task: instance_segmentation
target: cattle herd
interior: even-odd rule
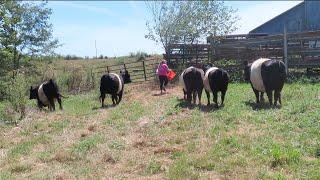
[[[218,102],[218,92],[221,92],[221,102],[220,106],[223,106],[226,93],[228,88],[229,76],[225,70],[215,67],[211,64],[203,65],[201,69],[193,66],[186,68],[181,74],[179,78],[179,83],[182,87],[184,98],[187,102],[192,103],[190,102],[196,103],[196,99],[198,98],[198,103],[201,104],[201,99],[203,88],[205,89],[206,95],[208,100],[207,105],[210,105],[210,93],[213,93],[213,101],[216,107],[219,107]],[[281,61],[264,58],[260,58],[252,63],[245,62],[244,69],[245,80],[250,82],[252,88],[256,97],[256,102],[259,103],[263,98],[263,94],[266,93],[271,106],[273,103],[273,93],[274,95],[274,105],[277,105],[277,101],[281,106],[281,93],[286,77],[286,72],[284,63]],[[127,70],[122,70],[119,75],[115,73],[107,73],[102,76],[100,82],[100,96],[101,106],[104,107],[104,102],[106,94],[110,94],[114,105],[119,104],[123,96],[124,84],[131,82],[130,76]],[[59,93],[58,85],[51,79],[48,81],[43,83],[36,87],[30,87],[30,99],[36,99],[38,107],[41,108],[48,106],[49,110],[54,111],[55,109],[55,98],[60,105],[60,109],[62,109],[61,97],[65,97]]]

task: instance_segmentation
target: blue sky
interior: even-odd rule
[[[131,52],[142,51],[149,53],[164,53],[161,45],[144,38],[144,36],[147,32],[145,24],[147,19],[149,18],[149,14],[143,1],[48,1],[48,7],[52,9],[53,13],[51,17],[51,21],[53,25],[53,34],[64,45],[56,50],[56,52],[63,55],[72,54],[80,56],[95,56],[95,39],[97,43],[98,55],[102,54],[110,57],[117,56],[127,55]],[[241,19],[238,23],[239,29],[232,34],[247,33],[252,29],[270,19],[301,2],[302,1],[226,1],[225,4],[239,10],[238,14]]]

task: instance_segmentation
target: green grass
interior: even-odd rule
[[[140,179],[157,176],[170,179],[209,179],[213,176],[225,179],[320,179],[320,120],[320,84],[304,84],[298,83],[286,84],[282,93],[282,107],[270,107],[267,103],[259,105],[255,104],[255,98],[249,84],[231,83],[225,101],[225,106],[218,109],[213,107],[199,106],[189,106],[181,100],[182,94],[180,88],[169,89],[169,94],[162,96],[152,96],[156,91],[140,89],[136,87],[127,86],[123,101],[118,106],[101,109],[98,99],[99,93],[94,91],[85,94],[71,95],[63,101],[64,111],[43,112],[43,118],[32,114],[27,121],[21,123],[21,131],[14,131],[13,126],[2,124],[0,130],[5,134],[9,134],[10,138],[4,137],[0,138],[0,149],[4,154],[3,162],[0,162],[0,179],[31,177],[50,177],[58,175],[83,179],[87,178],[108,177],[118,179],[128,177]],[[147,121],[147,126],[139,126],[140,121]],[[207,100],[203,92],[202,103],[206,104]],[[18,162],[19,157],[29,161]],[[111,100],[107,97],[106,104],[111,104]],[[29,107],[36,109],[32,103]],[[37,164],[42,164],[39,169]]]
[[[102,140],[102,137],[99,135],[95,135],[88,137],[82,140],[81,140],[75,144],[74,145],[72,148],[72,150],[74,153],[81,154],[81,155],[86,153],[97,146]]]

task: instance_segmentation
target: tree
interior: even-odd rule
[[[25,55],[30,55],[35,56],[52,54],[54,49],[58,46],[58,40],[52,38],[52,25],[49,21],[50,16],[52,13],[51,9],[45,7],[46,3],[28,3],[20,1],[12,1],[6,0],[0,2],[0,51],[2,56],[5,56],[12,66],[12,69],[18,69],[20,66],[20,62],[21,58]]]
[[[161,43],[167,52],[168,45],[172,43],[185,43],[192,44],[205,41],[206,37],[209,35],[219,36],[228,34],[236,30],[235,22],[239,19],[235,10],[227,6],[221,1],[176,1],[172,2],[166,1],[156,1],[154,2],[147,2],[147,7],[151,14],[151,20],[147,21],[146,25],[148,30],[148,34],[145,37],[158,43]]]

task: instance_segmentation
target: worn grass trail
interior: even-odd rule
[[[228,90],[224,107],[219,109],[203,106],[188,106],[182,99],[182,93],[179,87],[168,88],[169,93],[159,96],[157,89],[144,85],[131,85],[126,87],[124,99],[119,106],[100,109],[97,92],[72,96],[64,100],[64,110],[51,113],[36,111],[35,103],[29,108],[27,117],[16,127],[1,124],[0,151],[0,179],[21,178],[44,179],[48,178],[79,179],[106,177],[113,179],[211,179],[280,179],[284,178],[293,179],[320,179],[320,173],[320,86],[308,84],[286,84],[283,93],[283,106],[279,108],[270,108],[267,104],[258,105],[254,104],[254,94],[248,84],[231,84]],[[203,92],[202,103],[206,104],[205,94]],[[110,97],[106,103],[111,104]]]

